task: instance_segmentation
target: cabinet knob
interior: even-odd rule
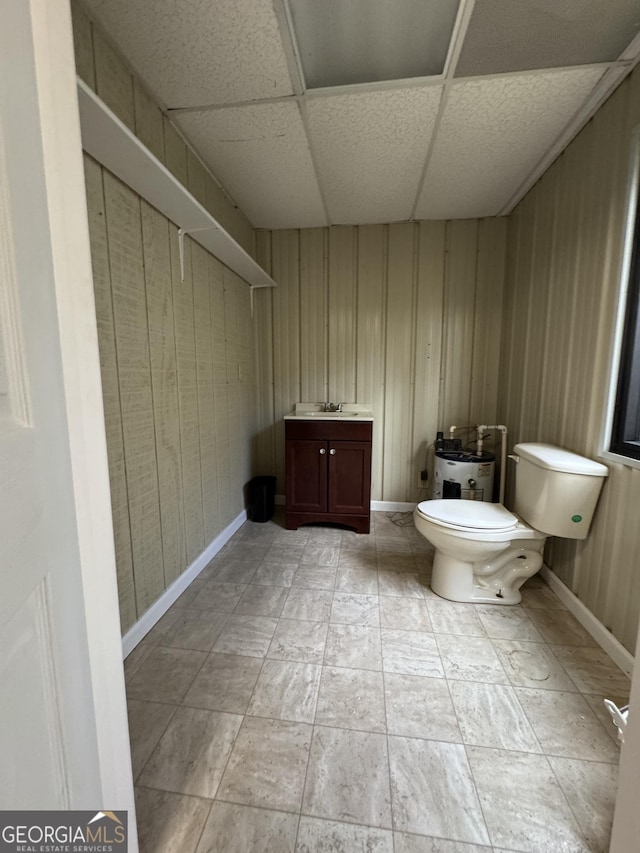
[[[336,449],[332,448],[331,450],[330,448],[330,455],[335,455],[336,453]]]
[[[324,455],[326,453],[326,449],[321,447],[319,451],[320,455]]]

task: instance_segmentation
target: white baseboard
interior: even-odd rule
[[[198,575],[224,546],[247,519],[247,513],[244,509],[205,549],[162,595],[138,620],[127,632],[122,639],[123,653],[123,659],[127,657],[131,652]]]
[[[371,511],[398,512],[404,512],[413,511],[417,503],[405,502],[381,501],[373,500],[371,502]]]
[[[560,599],[594,639],[624,673],[631,677],[634,664],[634,657],[556,575],[551,569],[543,565],[540,574]]]

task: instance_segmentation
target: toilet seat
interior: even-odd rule
[[[514,530],[519,519],[501,504],[468,500],[436,499],[424,501],[418,504],[417,511],[427,520],[446,528],[463,532],[502,533]]]

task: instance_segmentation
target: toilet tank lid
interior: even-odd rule
[[[588,458],[556,446],[542,443],[520,443],[514,446],[514,454],[538,466],[546,469],[560,472],[580,474],[590,476],[605,477],[609,474],[606,466]]]
[[[518,519],[502,505],[486,502],[461,499],[436,499],[424,501],[418,505],[418,509],[426,518],[462,529],[501,531],[510,529],[516,525]]]

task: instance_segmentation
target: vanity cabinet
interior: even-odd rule
[[[299,419],[285,420],[286,510],[285,524],[287,529],[296,529],[302,524],[313,522],[333,522],[352,527],[359,533],[368,533],[370,528],[370,499],[372,422],[329,420],[316,421]]]

